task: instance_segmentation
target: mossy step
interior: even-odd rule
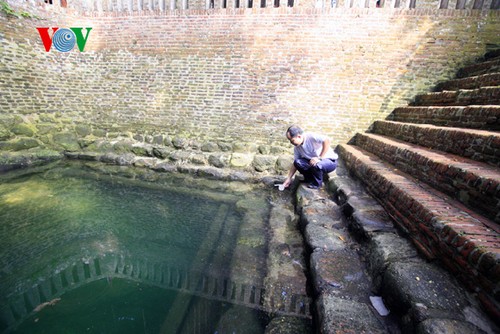
[[[409,106],[396,108],[388,119],[393,121],[413,123],[424,124],[430,124],[438,126],[451,127],[457,127],[495,131],[500,131],[500,105],[481,105],[479,106]]]

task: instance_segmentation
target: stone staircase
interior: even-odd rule
[[[388,119],[374,123],[369,133],[358,133],[349,144],[339,145],[338,151],[350,173],[363,181],[367,188],[379,201],[403,233],[407,235],[426,258],[442,264],[476,294],[481,304],[494,320],[500,319],[500,144],[500,49],[485,55],[480,63],[466,67],[457,73],[457,79],[438,84],[434,92],[416,96],[415,101],[408,106],[395,109]]]

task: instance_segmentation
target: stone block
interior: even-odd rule
[[[245,167],[250,166],[252,162],[254,158],[255,157],[251,154],[239,153],[233,153],[231,157],[230,164],[231,167]]]
[[[221,168],[227,167],[229,165],[230,155],[226,154],[211,154],[208,159],[209,164],[216,167]]]
[[[389,306],[394,309],[403,314],[408,310],[417,304],[421,304],[430,309],[438,309],[447,311],[451,314],[462,311],[468,304],[465,291],[456,282],[445,270],[424,262],[395,262],[390,264],[384,274],[384,283],[382,293]]]
[[[80,144],[79,146],[78,140],[75,134],[67,132],[63,132],[61,133],[57,133],[53,135],[53,141],[57,146],[69,151],[78,151],[80,148]]]
[[[201,145],[201,151],[206,152],[215,152],[219,150],[219,146],[215,143],[213,142],[208,142]]]
[[[85,137],[91,134],[92,133],[92,129],[90,126],[83,124],[78,124],[80,125],[75,126],[75,131],[79,137]]]
[[[293,164],[293,156],[278,156],[276,164],[276,170],[279,172],[289,171]]]
[[[255,169],[257,171],[261,172],[273,170],[276,163],[276,159],[274,156],[262,155],[255,155],[254,159],[253,160],[252,165]]]
[[[35,133],[35,127],[31,124],[23,123],[19,123],[21,124],[16,124],[13,128],[12,126],[11,132],[17,135],[27,137],[32,137]]]
[[[156,157],[160,159],[164,159],[168,158],[171,153],[172,153],[172,149],[171,148],[163,147],[153,147],[152,152],[154,157]]]
[[[422,322],[417,325],[415,333],[418,334],[430,334],[453,333],[483,334],[486,333],[481,329],[474,325],[470,323],[463,321],[451,319],[429,319]]]
[[[381,286],[384,274],[388,266],[392,263],[396,263],[402,261],[418,261],[418,254],[415,248],[409,241],[404,238],[392,233],[381,233],[374,236],[370,241],[368,247],[367,268],[372,278],[375,289],[378,291]]]
[[[18,151],[19,151],[25,150],[41,146],[40,145],[40,142],[37,140],[33,138],[17,138],[7,143],[7,150]]]
[[[347,248],[330,251],[325,251],[317,248],[311,255],[311,273],[313,281],[313,285],[317,293],[346,298],[360,301],[367,300],[370,293],[370,283],[364,271],[363,266],[358,254],[355,251]]]
[[[334,296],[322,294],[317,302],[318,313],[320,314],[319,325],[319,332],[326,334],[349,333],[362,333],[379,334],[388,333],[380,323],[367,304],[348,299],[344,299]]]

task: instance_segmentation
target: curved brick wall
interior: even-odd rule
[[[486,45],[499,43],[500,11],[355,9],[309,10],[294,8],[194,11],[176,13],[115,16],[75,17],[41,8],[37,13],[43,20],[19,19],[0,15],[0,92],[0,142],[7,142],[16,136],[28,136],[49,147],[62,132],[79,138],[91,136],[112,138],[124,133],[159,134],[192,138],[202,141],[248,142],[289,147],[282,135],[288,124],[297,122],[308,128],[328,133],[336,144],[346,142],[357,132],[362,132],[377,119],[384,119],[395,107],[406,105],[416,94],[430,90],[437,82],[453,77],[458,68],[472,62],[485,52]],[[35,26],[93,27],[84,52],[45,52]],[[34,133],[12,129],[19,123],[26,123]],[[12,147],[4,144],[0,149],[6,150]]]

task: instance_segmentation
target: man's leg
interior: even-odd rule
[[[312,174],[312,167],[309,163],[308,159],[301,158],[294,161],[294,165],[301,174],[304,175],[304,181],[308,183],[312,182],[313,179]]]
[[[323,174],[325,173],[329,173],[333,171],[334,171],[337,166],[337,162],[333,160],[329,159],[325,159],[320,161],[317,165],[310,169],[311,174],[312,178],[310,185],[311,187],[318,188],[322,186],[323,180]]]

